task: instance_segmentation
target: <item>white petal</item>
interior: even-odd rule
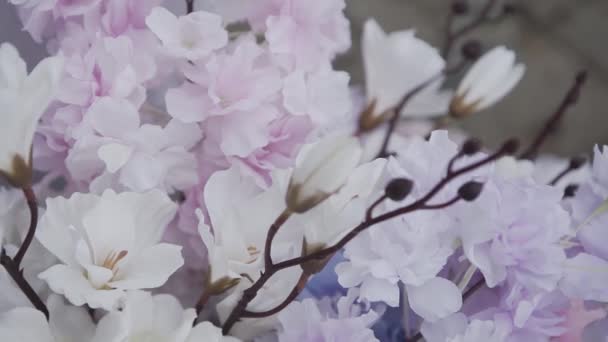
[[[115,173],[127,163],[134,149],[133,147],[115,143],[101,146],[97,152],[100,159],[103,160],[106,165],[106,167],[110,173]]]
[[[161,243],[145,249],[138,255],[130,259],[126,265],[121,267],[117,276],[118,280],[109,283],[113,288],[126,289],[135,289],[154,288],[162,286],[173,273],[182,266],[184,262],[181,253],[181,246],[164,243]]]
[[[44,316],[40,311],[30,308],[17,308],[0,315],[0,335],[3,341],[36,342],[56,342],[51,333],[49,326]]]
[[[174,41],[178,39],[177,34],[177,28],[178,18],[172,13],[164,7],[155,7],[146,18],[146,24],[155,35],[165,44]]]
[[[423,285],[418,287],[411,286],[407,286],[407,292],[410,305],[413,311],[429,322],[433,322],[446,317],[460,310],[462,303],[462,296],[458,287],[453,283],[446,279],[437,277],[427,282]]]
[[[117,303],[119,299],[123,297],[123,291],[115,290],[100,290],[94,289],[82,273],[75,269],[70,268],[64,265],[56,265],[39,274],[39,278],[45,280],[51,289],[56,293],[64,295],[69,302],[77,306],[81,306],[86,303],[93,308],[103,308],[109,310],[113,309]]]

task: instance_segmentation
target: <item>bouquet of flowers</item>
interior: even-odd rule
[[[552,158],[541,154],[544,142],[583,90],[587,73],[580,71],[529,147],[519,145],[516,132],[505,132],[504,144],[493,149],[451,125],[493,106],[515,88],[526,70],[513,51],[503,46],[486,49],[466,36],[497,15],[507,15],[512,8],[494,0],[485,0],[476,12],[463,0],[450,3],[445,44],[440,51],[409,30],[386,33],[371,17],[363,25],[362,42],[366,86],[351,85],[349,73],[334,69],[333,60],[352,46],[344,0],[207,0],[200,3],[152,0],[8,0],[16,6],[25,29],[38,42],[47,46],[50,55],[29,71],[16,48],[8,42],[0,44],[0,103],[3,109],[0,131],[0,171],[7,184],[0,192],[0,340],[32,342],[162,342],[273,341],[285,342],[454,341],[606,341],[608,330],[608,148],[596,145],[592,157]],[[455,17],[467,19],[457,26]]]

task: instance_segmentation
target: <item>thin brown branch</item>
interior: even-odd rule
[[[498,0],[487,0],[485,5],[474,19],[470,22],[457,30],[452,30],[453,24],[453,14],[451,10],[447,22],[446,36],[442,50],[442,55],[447,60],[454,45],[458,39],[482,25],[485,21],[489,19],[490,14],[492,10],[495,6]]]
[[[334,254],[351,241],[362,232],[378,223],[419,210],[433,209],[434,205],[429,205],[428,202],[447,185],[453,180],[460,176],[483,166],[507,154],[513,153],[513,150],[516,145],[515,141],[508,141],[496,152],[478,161],[446,173],[446,175],[428,192],[421,198],[408,205],[372,218],[364,221],[354,228],[336,243],[333,245],[306,255],[290,259],[276,263],[270,262],[265,263],[266,267],[264,271],[256,281],[248,288],[243,293],[240,299],[226,320],[222,328],[223,333],[227,334],[238,320],[242,318],[247,309],[247,305],[256,297],[258,293],[272,276],[283,269],[300,265],[317,260],[322,260]],[[270,247],[272,240],[270,230],[267,236],[267,243],[265,249],[265,255],[269,255]],[[272,226],[285,221],[281,217],[285,213],[282,213]]]
[[[0,256],[0,263],[6,270],[9,275],[24,294],[36,309],[42,312],[48,320],[49,318],[49,312],[45,304],[28,282],[23,275],[23,271],[19,269],[19,267],[14,260],[7,255],[3,249]]]
[[[393,115],[392,116],[387,130],[385,134],[383,142],[380,150],[377,156],[379,158],[383,158],[389,156],[388,149],[389,144],[392,136],[393,135],[402,112],[404,108],[411,99],[421,91],[444,75],[443,71],[438,74],[432,77],[411,90],[406,94],[402,98],[399,103],[395,106]]]
[[[186,13],[188,14],[194,12],[194,0],[186,0]]]
[[[583,70],[578,73],[572,85],[557,109],[548,119],[542,128],[538,133],[532,144],[523,152],[520,158],[523,159],[528,159],[532,160],[535,159],[541,148],[549,136],[556,128],[569,108],[578,102],[581,90],[587,79],[587,72]]]
[[[271,309],[266,311],[260,312],[253,312],[246,310],[243,313],[242,317],[249,318],[262,318],[271,316],[276,314],[286,308],[289,304],[295,300],[305,287],[310,275],[306,273],[302,273],[297,283],[292,290],[285,300],[278,305]]]
[[[20,266],[22,261],[34,238],[37,226],[38,220],[38,207],[35,195],[31,187],[26,187],[22,189],[30,212],[30,224],[25,238],[13,260],[18,269]]]

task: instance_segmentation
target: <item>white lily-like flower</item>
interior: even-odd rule
[[[178,17],[165,8],[161,7],[156,7],[151,12],[146,19],[146,24],[155,35],[160,39],[167,50],[171,55],[192,60],[197,60],[206,57],[212,52],[225,46],[228,41],[228,34],[223,26],[222,19],[219,15],[207,12],[201,11],[194,12],[184,16]]]
[[[503,46],[499,46],[489,51],[474,64],[461,82],[450,105],[450,111],[452,116],[457,117],[463,117],[475,112],[483,110],[491,106],[499,101],[516,86],[523,76],[525,72],[525,67],[522,63],[515,64],[516,56],[514,51],[510,50]]]
[[[286,200],[289,210],[298,213],[306,212],[323,201],[341,188],[360,162],[362,154],[362,149],[357,138],[347,135],[335,134],[326,137],[315,144],[306,148],[301,152],[290,180],[286,195]]]
[[[242,278],[257,279],[264,266],[263,257],[266,237],[269,227],[285,208],[284,192],[289,174],[285,171],[273,173],[273,186],[265,191],[258,188],[253,179],[243,177],[237,168],[233,167],[229,170],[217,172],[210,178],[205,188],[204,196],[212,228],[205,224],[200,213],[199,231],[208,251],[210,270],[209,285],[213,291],[222,292],[233,286]],[[301,238],[301,233],[294,230],[295,234],[278,235],[273,244],[273,258],[277,260],[298,256]]]
[[[88,304],[92,308],[112,309],[124,295],[126,290],[153,288],[163,285],[171,274],[184,264],[180,246],[159,242],[166,226],[175,214],[176,206],[164,193],[155,190],[145,193],[123,193],[117,194],[111,190],[107,190],[100,196],[92,194],[74,194],[69,199],[57,198],[47,200],[47,210],[42,218],[37,234],[38,240],[62,262],[51,267],[39,275],[54,292],[64,295],[74,305]]]
[[[36,342],[90,342],[95,330],[95,325],[92,321],[85,307],[77,307],[65,304],[63,298],[57,295],[51,295],[46,302],[47,307],[50,313],[48,322],[44,315],[39,311],[30,307],[17,307],[0,314],[0,335],[3,341]]]
[[[25,186],[30,184],[32,175],[31,154],[32,143],[36,127],[40,118],[53,98],[63,67],[63,57],[53,57],[42,60],[28,76],[26,64],[15,47],[8,43],[2,43],[0,47],[0,106],[2,110],[2,121],[0,137],[0,172],[6,175],[16,186]]]
[[[381,115],[395,107],[406,94],[440,74],[446,63],[437,50],[424,41],[415,37],[414,30],[398,31],[386,34],[374,19],[368,19],[365,24],[362,41],[362,48],[365,70],[367,100],[369,108],[368,119],[373,121]],[[425,117],[446,113],[451,97],[451,92],[438,90],[443,80],[439,79],[412,99],[401,114],[412,117]]]
[[[174,342],[194,342],[198,341],[221,342],[238,342],[236,338],[223,336],[220,328],[214,326],[208,322],[201,323],[193,327],[196,316],[195,310],[191,308],[185,310],[176,298],[168,294],[153,295],[144,291],[133,291],[128,293],[123,304],[122,310],[110,312],[100,320],[93,342],[153,341]]]

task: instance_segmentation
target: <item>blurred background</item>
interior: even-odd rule
[[[516,136],[527,142],[542,126],[545,119],[556,109],[572,82],[574,76],[580,68],[588,70],[589,78],[578,104],[569,111],[565,119],[544,147],[544,151],[567,156],[588,152],[595,143],[608,144],[608,42],[608,0],[521,0],[509,2],[515,6],[514,13],[493,20],[463,39],[480,39],[485,49],[502,44],[517,50],[520,60],[528,66],[527,72],[522,82],[510,96],[486,112],[477,114],[458,124],[490,146],[495,146],[508,137]],[[362,27],[366,18],[373,17],[388,31],[412,28],[416,29],[418,36],[437,46],[441,46],[444,37],[446,18],[452,0],[347,0],[347,15],[352,22],[353,46],[351,52],[337,60],[337,67],[351,72],[353,84],[361,83],[363,79],[359,42]],[[0,42],[9,41],[16,45],[31,65],[45,54],[44,49],[33,42],[27,34],[21,31],[21,25],[13,7],[4,0],[0,0]],[[486,0],[469,0],[471,7],[469,15],[474,16]],[[452,57],[455,63],[460,59],[459,47],[455,47]],[[166,0],[173,7],[180,7],[183,0]],[[496,17],[503,7],[497,6]]]

